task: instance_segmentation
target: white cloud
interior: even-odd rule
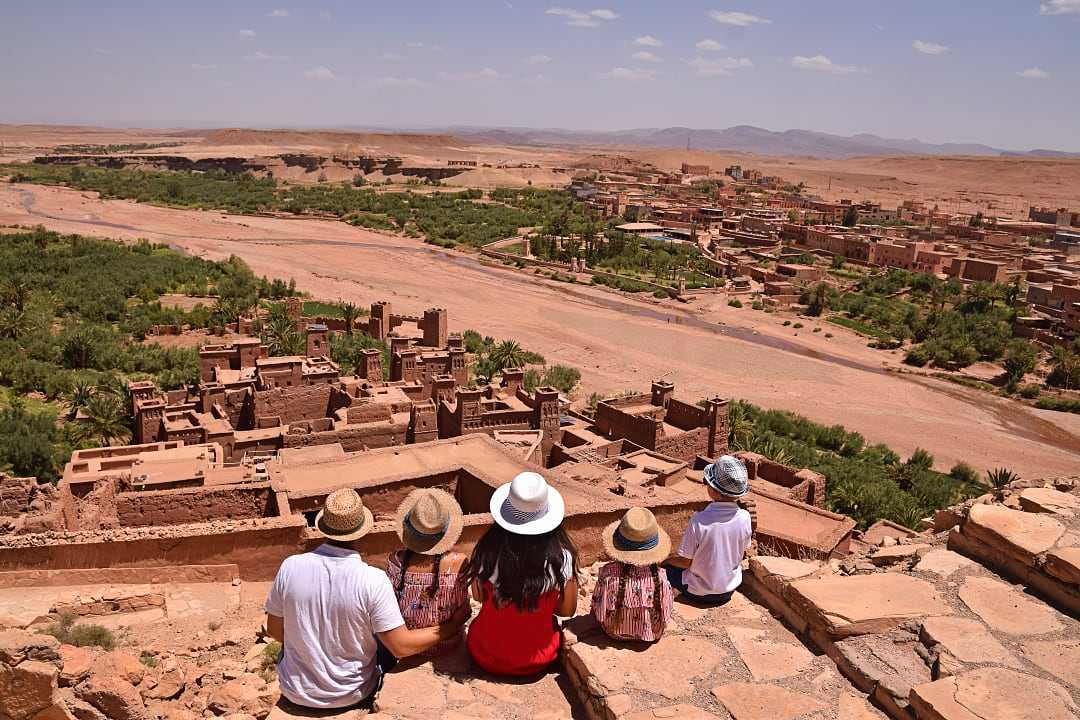
[[[752,67],[753,63],[749,58],[743,57],[738,58],[734,57],[706,58],[699,55],[686,63],[695,70],[699,76],[719,76],[730,75],[734,70]]]
[[[535,65],[547,64],[553,61],[553,58],[547,55],[541,54],[536,54],[525,59],[526,64]]]
[[[1045,15],[1080,14],[1080,0],[1049,0],[1040,4],[1040,14]]]
[[[651,35],[645,35],[636,38],[633,44],[646,47],[663,47],[663,42]]]
[[[251,38],[256,36],[256,31],[249,29],[239,29],[239,36],[247,38]]]
[[[640,61],[644,62],[657,63],[662,62],[662,59],[652,52],[644,51],[641,51],[634,53],[632,57]]]
[[[771,20],[751,14],[735,11],[726,11],[712,10],[707,13],[707,16],[716,22],[721,24],[742,27],[746,27],[757,24],[771,24]]]
[[[726,48],[724,45],[713,39],[705,39],[696,43],[696,48],[700,51],[706,51],[710,52],[715,51],[720,51]]]
[[[1041,80],[1050,77],[1050,73],[1038,67],[1032,67],[1016,73],[1018,76],[1027,79]]]
[[[921,40],[915,40],[912,45],[915,50],[924,54],[937,56],[947,54],[950,50],[949,46]]]
[[[245,56],[245,60],[252,61],[268,61],[287,60],[288,56],[272,54],[261,51],[256,51]]]
[[[405,56],[398,53],[390,52],[386,52],[381,54],[377,58],[378,60],[388,62],[399,62],[405,60]]]
[[[640,68],[615,67],[611,70],[600,74],[599,79],[626,81],[646,81],[655,79],[657,75],[656,71]]]
[[[500,80],[507,76],[490,67],[486,67],[478,71],[472,71],[460,73],[455,73],[441,72],[440,77],[449,80],[457,80],[473,82],[480,82]]]
[[[552,82],[551,78],[543,74],[537,74],[529,78],[525,78],[524,82],[529,85],[539,86],[550,85]]]
[[[551,7],[546,10],[546,14],[566,18],[566,24],[575,27],[595,27],[600,25],[600,21],[609,21],[619,18],[618,14],[609,9],[597,9],[586,11],[562,7]]]
[[[332,16],[330,12],[326,10],[323,10],[318,13],[319,18],[324,21],[328,21],[332,19]]]
[[[304,72],[304,77],[309,80],[314,80],[323,81],[334,80],[336,76],[330,69],[324,66],[319,66]]]
[[[799,69],[823,72],[840,75],[849,74],[859,72],[859,68],[851,65],[841,65],[834,63],[827,57],[823,55],[817,55],[812,57],[802,56],[796,56],[792,58],[791,63],[792,66]]]
[[[289,10],[281,8],[272,10],[269,14],[268,12],[268,17],[277,18],[282,18],[290,16]]]
[[[425,43],[416,41],[412,41],[410,42],[406,42],[405,45],[407,48],[418,49],[425,47]]]
[[[192,63],[190,66],[192,70],[202,72],[215,70],[219,67],[215,64],[208,64]]]
[[[386,76],[375,81],[375,85],[379,87],[390,88],[421,88],[426,87],[428,83],[413,77],[406,77]]]

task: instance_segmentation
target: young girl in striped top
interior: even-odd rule
[[[607,553],[613,560],[600,569],[592,600],[592,614],[608,635],[614,639],[653,642],[661,638],[672,616],[673,592],[665,574],[658,565],[670,554],[671,540],[648,509],[632,507],[621,520],[607,527],[602,536]]]
[[[468,585],[465,575],[468,556],[452,550],[463,530],[463,513],[457,501],[444,491],[433,488],[413,491],[398,508],[396,530],[405,548],[394,553],[388,559],[387,574],[395,591],[401,613],[407,628],[412,629],[436,626],[453,617],[456,611],[469,604]],[[424,656],[439,655],[460,644],[463,637],[459,635],[429,650]]]

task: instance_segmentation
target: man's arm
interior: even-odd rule
[[[682,569],[687,569],[691,566],[692,560],[682,556],[677,553],[673,553],[663,564],[664,565]]]
[[[468,604],[464,604],[451,619],[444,623],[433,627],[410,630],[404,625],[376,634],[379,640],[396,658],[400,659],[423,652],[443,641],[450,639],[457,635],[471,614],[471,609]]]
[[[266,630],[269,637],[283,644],[285,640],[284,625],[284,621],[283,617],[267,613],[266,618]]]

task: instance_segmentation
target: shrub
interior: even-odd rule
[[[97,646],[107,650],[112,650],[115,646],[115,639],[111,631],[102,626],[94,624],[76,624],[77,616],[66,612],[58,621],[43,628],[40,632],[55,637],[60,643],[80,647]]]
[[[1041,389],[1039,385],[1033,383],[1021,386],[1019,390],[1019,394],[1022,398],[1029,399],[1035,399],[1040,395]]]
[[[790,320],[786,320],[781,324],[786,327],[792,325],[792,323]]]
[[[575,368],[559,365],[555,365],[547,369],[542,379],[542,385],[553,387],[565,394],[569,394],[580,380],[581,374],[579,370]]]
[[[762,310],[764,307],[763,303],[760,301],[754,301],[751,306],[753,310]]]
[[[795,322],[793,326],[794,329],[801,329],[805,326],[801,323],[799,322]]]
[[[1047,396],[1038,398],[1035,403],[1035,408],[1057,411],[1075,413],[1080,413],[1080,399],[1072,399]]]
[[[274,670],[280,658],[282,651],[282,644],[276,640],[272,640],[264,647],[261,656],[261,670],[265,672]]]
[[[731,307],[738,308],[743,308],[743,303],[738,299],[730,299],[727,304]]]

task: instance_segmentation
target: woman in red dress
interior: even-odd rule
[[[577,611],[577,551],[561,526],[565,511],[562,496],[537,473],[525,472],[496,490],[489,505],[495,522],[474,548],[468,571],[474,599],[483,603],[480,612],[469,627],[467,645],[471,657],[484,670],[495,675],[528,676],[543,671],[557,656],[562,641],[556,616],[571,617]]]

